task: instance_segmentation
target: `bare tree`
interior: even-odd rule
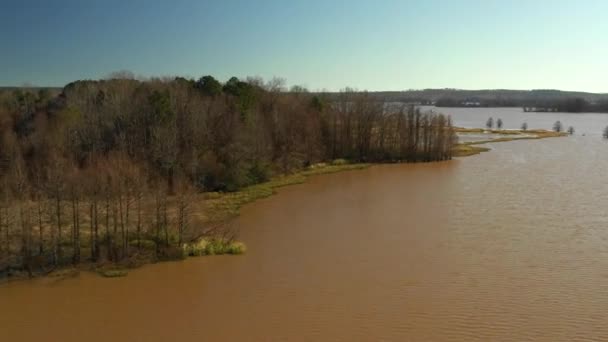
[[[553,130],[556,132],[561,132],[563,128],[562,127],[562,123],[560,121],[556,121],[553,126]]]
[[[81,254],[80,231],[80,205],[81,187],[83,182],[79,171],[76,167],[67,172],[69,173],[68,191],[72,212],[72,246],[73,250],[72,261],[75,266],[80,263]]]
[[[177,209],[177,219],[178,245],[181,247],[184,241],[184,234],[187,233],[188,229],[190,225],[190,216],[191,206],[194,199],[195,192],[189,181],[180,177],[178,181],[176,189],[177,191],[176,195]]]
[[[288,173],[322,162],[426,162],[450,159],[457,139],[450,117],[409,106],[395,107],[374,95],[347,88],[337,94],[313,94],[298,86],[287,93],[283,79],[264,82],[261,78],[231,79],[223,85],[209,75],[198,80],[158,78],[142,81],[134,80],[132,73],[117,73],[102,81],[76,81],[65,86],[59,95],[46,92],[17,91],[0,101],[0,202],[0,229],[2,257],[23,257],[25,268],[35,264],[32,257],[50,253],[55,267],[65,263],[69,244],[73,251],[71,261],[74,265],[83,261],[81,254],[87,227],[91,250],[89,259],[96,263],[104,259],[116,262],[131,257],[130,243],[136,233],[139,251],[146,232],[150,232],[157,245],[156,257],[168,257],[173,251],[175,242],[182,244],[190,238],[198,225],[192,224],[192,203],[200,201],[196,191],[235,191],[247,186],[265,181],[277,173]],[[488,128],[493,128],[495,122],[489,117]],[[502,129],[502,120],[498,119],[497,127]]]
[[[486,122],[486,128],[490,130],[492,129],[494,125],[494,121],[492,117],[490,117]]]
[[[496,122],[496,126],[498,130],[501,130],[503,126],[503,122],[501,118],[498,118]]]

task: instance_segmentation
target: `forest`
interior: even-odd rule
[[[231,192],[324,162],[342,159],[351,162],[425,162],[450,160],[456,139],[450,117],[405,106],[396,108],[367,93],[347,89],[331,96],[309,92],[303,87],[286,88],[279,78],[266,82],[258,78],[239,79],[234,77],[223,83],[208,75],[196,80],[182,78],[137,80],[117,75],[108,79],[76,81],[59,90],[37,89],[13,89],[0,91],[0,277],[16,270],[32,275],[69,265],[129,262],[144,257],[155,261],[182,257],[184,243],[204,234],[219,234],[204,227],[196,205],[204,192]]]

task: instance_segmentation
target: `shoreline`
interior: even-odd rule
[[[232,242],[242,247],[235,253],[227,243],[218,253],[216,241],[212,239],[206,239],[212,231],[231,222],[234,218],[239,216],[241,208],[245,205],[275,195],[280,188],[292,185],[305,183],[310,177],[320,175],[340,172],[366,169],[372,166],[387,163],[351,163],[340,159],[332,162],[315,164],[307,168],[291,174],[273,177],[266,182],[252,185],[235,192],[211,192],[199,194],[194,201],[200,208],[199,212],[195,211],[194,215],[202,216],[202,221],[205,228],[190,241],[184,244],[184,256],[177,258],[162,261],[150,256],[143,256],[139,259],[117,264],[111,263],[83,263],[77,266],[64,266],[48,272],[41,272],[30,277],[26,271],[19,271],[8,276],[0,277],[0,284],[21,280],[51,277],[62,279],[77,276],[81,272],[91,272],[103,277],[120,277],[128,275],[129,271],[145,265],[162,262],[183,260],[192,257],[225,254],[235,255],[245,253],[247,247],[239,241]],[[459,143],[454,146],[453,157],[467,157],[490,151],[490,148],[478,146],[484,144],[509,141],[538,139],[567,136],[567,133],[542,130],[486,130],[479,128],[460,128],[456,127],[455,133],[499,134],[505,136],[500,138]],[[216,250],[210,253],[206,248],[210,245],[216,246]]]
[[[180,257],[164,259],[157,259],[152,254],[146,252],[153,250],[154,246],[144,246],[142,254],[119,263],[103,262],[98,263],[84,262],[78,265],[64,265],[48,271],[43,270],[30,276],[26,270],[15,270],[4,275],[0,274],[0,286],[11,282],[43,278],[55,278],[59,280],[75,277],[81,272],[93,273],[101,277],[111,278],[127,276],[129,271],[134,270],[146,265],[164,262],[181,261],[191,257],[198,257],[216,255],[237,255],[246,253],[246,246],[238,240],[230,241],[213,238],[210,239],[208,234],[219,227],[229,224],[233,219],[240,215],[240,209],[245,205],[276,194],[278,189],[286,186],[305,183],[312,176],[348,171],[365,169],[375,164],[367,163],[349,163],[345,160],[338,159],[330,163],[323,163],[315,164],[306,169],[287,175],[279,175],[266,182],[249,186],[235,192],[211,192],[198,194],[192,204],[202,207],[200,212],[194,212],[193,215],[203,216],[202,221],[205,228],[192,239],[183,245],[183,253]],[[151,241],[145,240],[140,240],[147,243]],[[211,252],[208,247],[212,247]]]

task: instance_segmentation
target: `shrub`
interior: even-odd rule
[[[234,255],[242,254],[246,252],[246,248],[245,244],[241,242],[231,241],[224,239],[214,239],[208,240],[202,239],[200,240],[183,246],[183,251],[185,255],[192,256],[217,255],[229,254]]]
[[[259,161],[255,161],[249,170],[248,175],[250,184],[256,184],[265,182],[269,180],[271,175],[270,165]]]
[[[244,243],[240,242],[232,242],[227,245],[226,253],[229,254],[236,255],[245,253],[246,251],[246,247]]]
[[[217,239],[212,239],[207,245],[205,251],[207,255],[218,255],[225,254],[226,247],[226,243],[221,240]]]
[[[184,249],[184,253],[189,256],[202,256],[206,254],[206,247],[208,243],[205,239],[201,239],[192,243],[184,244],[183,249]]]
[[[345,165],[349,163],[346,159],[336,159],[332,161],[332,165]]]
[[[161,248],[161,252],[159,258],[161,261],[182,260],[187,256],[184,252],[183,248],[172,246],[168,247]]]

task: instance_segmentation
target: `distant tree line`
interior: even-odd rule
[[[288,173],[320,162],[342,159],[358,162],[427,162],[451,159],[456,138],[450,117],[404,106],[396,110],[367,93],[346,90],[335,96],[310,93],[302,87],[294,87],[287,92],[280,80],[263,81],[256,78],[241,80],[234,77],[223,84],[209,75],[194,81],[182,78],[140,81],[118,76],[112,79],[97,81],[79,81],[67,84],[58,95],[45,90],[30,91],[18,89],[0,93],[0,273],[10,268],[20,268],[31,272],[84,261],[123,262],[137,257],[145,247],[143,241],[154,241],[154,253],[157,259],[170,258],[180,251],[181,244],[204,231],[193,212],[197,196],[201,191],[232,191],[267,180],[274,175]]]
[[[467,90],[447,88],[442,89],[406,90],[407,91],[376,92],[370,93],[373,97],[395,103],[434,104],[439,107],[525,107],[530,109],[547,107],[549,108],[566,107],[566,102],[576,102],[576,99],[581,99],[590,105],[585,111],[600,112],[608,112],[608,94],[554,90],[550,89],[524,90],[491,89],[479,90]],[[569,112],[573,110],[562,109]]]
[[[519,106],[517,99],[499,97],[493,98],[462,97],[441,97],[435,102],[435,106],[440,107],[515,107]]]
[[[541,100],[532,102],[528,102],[523,105],[524,111],[549,112],[567,112],[571,113],[592,112],[608,112],[608,102],[601,102],[593,104],[582,98],[567,98],[563,99]]]
[[[435,106],[440,107],[522,107],[525,112],[566,112],[570,113],[593,112],[608,112],[608,99],[591,102],[581,97],[549,97],[545,98],[541,97],[527,98],[517,99],[519,98],[504,98],[500,97],[494,98],[473,98],[451,97],[442,97],[435,102]]]

